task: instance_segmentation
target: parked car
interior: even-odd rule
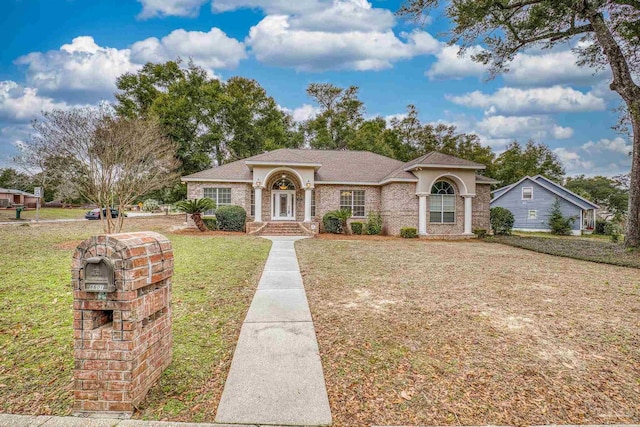
[[[100,210],[101,209],[97,208],[89,211],[85,214],[85,218],[89,220],[97,220],[101,218],[100,214]],[[117,218],[119,213],[117,209],[111,208],[110,210],[112,219],[113,218]],[[102,209],[103,216],[104,215],[106,215],[106,209]],[[122,216],[126,217],[127,215],[123,213]]]

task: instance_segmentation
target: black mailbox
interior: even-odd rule
[[[100,256],[86,259],[83,266],[84,273],[83,290],[87,292],[95,292],[104,293],[115,292],[116,288],[115,283],[114,264],[109,258],[101,257]]]

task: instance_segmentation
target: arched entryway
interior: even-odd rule
[[[296,218],[296,184],[286,174],[282,174],[279,178],[275,180],[271,186],[271,216],[273,221],[294,221]]]

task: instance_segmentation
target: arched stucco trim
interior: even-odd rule
[[[460,192],[459,196],[466,196],[470,195],[464,181],[454,174],[450,173],[445,173],[438,176],[432,181],[428,187],[429,194],[431,191],[431,189],[436,182],[444,178],[448,178],[454,181]]]
[[[304,184],[303,179],[299,172],[294,169],[287,167],[277,167],[268,172],[265,176],[263,185],[266,185],[274,174],[284,171],[288,172],[292,174],[297,178],[299,182],[296,186],[296,190],[304,188]]]

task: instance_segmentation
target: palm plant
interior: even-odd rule
[[[199,230],[203,232],[208,230],[202,218],[202,214],[208,210],[215,209],[216,205],[212,199],[208,198],[203,198],[199,199],[198,198],[190,200],[184,200],[176,203],[177,209],[190,215]]]
[[[351,234],[347,223],[349,218],[351,218],[352,214],[350,209],[341,209],[332,212],[332,216],[336,219],[340,221],[340,223],[342,230],[345,234]]]

